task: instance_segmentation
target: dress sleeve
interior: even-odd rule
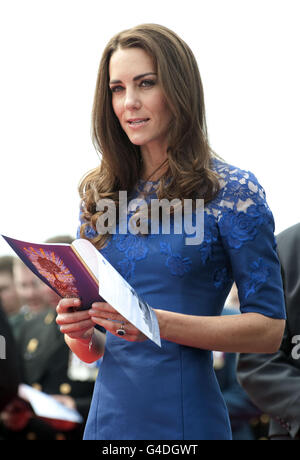
[[[253,174],[238,170],[228,178],[224,187],[219,209],[218,223],[223,245],[228,257],[232,272],[232,276],[238,288],[241,313],[254,312],[273,318],[285,319],[285,307],[280,264],[276,250],[276,243],[274,235],[274,221],[272,213],[267,204],[264,191]]]

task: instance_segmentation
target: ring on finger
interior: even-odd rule
[[[120,336],[124,336],[126,333],[126,331],[124,327],[124,324],[120,324],[122,325],[116,330],[116,333]]]

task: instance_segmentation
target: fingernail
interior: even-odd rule
[[[95,307],[95,308],[100,307],[100,303],[96,302],[92,304],[92,308]]]

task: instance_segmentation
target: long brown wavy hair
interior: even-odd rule
[[[168,170],[161,178],[157,192],[157,198],[175,199],[202,198],[207,203],[215,197],[219,189],[219,182],[216,174],[211,168],[211,158],[216,155],[209,146],[206,122],[203,88],[197,62],[189,46],[172,31],[163,26],[155,24],[143,24],[118,33],[111,39],[104,50],[99,68],[92,112],[92,138],[95,148],[101,156],[100,165],[88,173],[80,182],[79,191],[82,202],[83,220],[80,231],[81,237],[85,238],[86,227],[90,226],[96,230],[96,220],[103,212],[97,212],[96,203],[101,199],[109,198],[115,202],[118,216],[118,193],[121,189],[131,193],[141,176],[141,156],[139,146],[132,144],[123,130],[113,110],[111,91],[109,87],[109,64],[112,54],[119,48],[123,49],[135,47],[143,49],[154,61],[159,82],[173,116],[168,139]],[[104,246],[110,234],[98,235],[90,240],[98,249]]]

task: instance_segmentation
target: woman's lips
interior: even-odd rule
[[[131,119],[127,120],[129,127],[134,129],[142,127],[146,125],[150,119],[148,118],[137,118],[135,119]]]

